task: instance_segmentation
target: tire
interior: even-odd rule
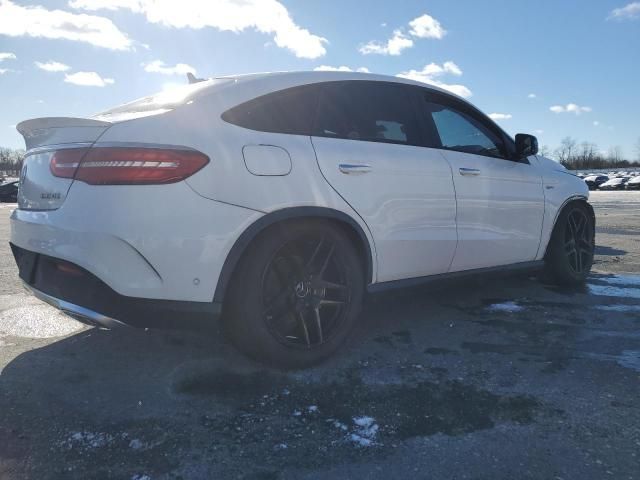
[[[249,245],[232,278],[228,306],[225,310],[224,321],[225,330],[232,343],[242,352],[260,362],[283,369],[300,369],[318,364],[338,350],[346,341],[353,329],[361,308],[365,284],[363,264],[353,243],[343,231],[328,221],[304,221],[280,223],[262,233]]]
[[[559,215],[550,240],[545,258],[545,266],[544,277],[554,283],[562,285],[578,285],[585,282],[590,272],[593,262],[595,243],[595,226],[592,212],[583,202],[572,202],[563,209]]]

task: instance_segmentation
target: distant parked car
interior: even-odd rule
[[[640,190],[640,176],[634,176],[625,184],[625,188],[628,190]]]
[[[609,177],[605,175],[592,175],[584,178],[584,180],[590,190],[595,190],[599,188],[603,184],[609,180]]]
[[[0,184],[0,202],[9,202],[13,203],[17,202],[18,186],[19,181],[15,181],[3,184]]]
[[[617,177],[609,180],[601,184],[598,188],[601,190],[621,190],[625,189],[625,185],[628,181],[630,177]]]

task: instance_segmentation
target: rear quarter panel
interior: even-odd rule
[[[366,234],[372,251],[373,263],[373,281],[376,276],[376,258],[374,241],[366,224],[358,215],[326,181],[319,169],[310,137],[304,136],[259,132],[232,125],[222,120],[220,116],[228,108],[257,95],[270,91],[270,86],[261,84],[261,92],[250,88],[222,88],[205,97],[200,98],[165,114],[122,122],[114,125],[101,137],[99,143],[124,142],[188,146],[204,153],[211,159],[209,165],[185,181],[198,194],[205,198],[254,210],[264,214],[291,207],[309,206],[324,207],[342,212],[354,219]],[[291,158],[291,171],[286,175],[268,176],[252,174],[247,168],[243,154],[243,147],[249,145],[272,145],[286,150]],[[287,88],[287,84],[278,87]]]

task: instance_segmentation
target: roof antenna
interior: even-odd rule
[[[195,77],[195,75],[191,72],[187,72],[187,75],[188,83],[191,84],[197,83],[205,81],[205,79]]]

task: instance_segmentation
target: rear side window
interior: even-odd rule
[[[380,82],[353,81],[349,82],[337,82],[325,84],[321,94],[312,135],[333,138],[414,145],[421,145],[420,128],[408,93],[403,86]]]
[[[256,98],[232,108],[222,114],[222,120],[249,129],[266,132],[305,135],[310,135],[312,123],[318,100],[318,85],[307,85],[279,91]]]

